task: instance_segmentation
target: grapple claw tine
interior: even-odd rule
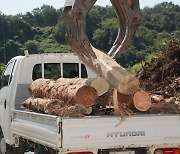
[[[79,52],[78,54],[88,58],[92,57],[96,57],[96,56],[93,51],[90,43],[85,31],[86,29],[86,22],[85,24],[86,17],[89,11],[92,7],[96,1],[97,0],[66,0],[65,3],[64,12],[63,10],[66,26],[66,37],[68,42],[71,46],[74,51],[75,52]]]
[[[139,0],[111,0],[111,2],[115,10],[119,23],[119,29],[117,37],[112,47],[108,53],[109,56],[113,58],[118,56],[121,53],[127,50],[132,43],[132,40],[134,36],[136,30],[140,22],[140,13]]]

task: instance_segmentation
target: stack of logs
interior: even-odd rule
[[[56,81],[48,79],[38,79],[32,82],[28,89],[32,97],[25,100],[22,104],[28,111],[32,111],[40,113],[62,116],[81,116],[92,115],[99,112],[92,110],[101,110],[102,108],[107,109],[111,108],[113,110],[113,114],[118,115],[131,114],[130,108],[134,108],[135,110],[142,111],[147,111],[151,105],[151,101],[149,96],[146,92],[142,90],[138,90],[135,94],[125,95],[120,93],[115,89],[109,86],[108,82],[102,78],[91,79],[75,78],[60,78]]]

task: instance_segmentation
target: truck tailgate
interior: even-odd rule
[[[54,116],[36,113],[32,112],[28,112],[24,111],[13,110],[13,116],[11,125],[12,127],[12,131],[14,135],[20,136],[29,140],[37,142],[43,144],[41,145],[46,145],[52,148],[57,149],[60,147],[61,147],[61,137],[59,131],[59,121],[60,121],[57,116]]]
[[[102,118],[103,117],[96,117],[72,118],[66,118],[62,119],[63,145],[62,143],[63,150],[69,150],[82,149],[86,150],[91,149],[104,149],[128,147],[146,147],[156,145],[160,145],[167,144],[171,146],[177,145],[180,146],[180,115],[140,115],[138,116],[132,116],[126,117],[122,120],[119,116],[106,117]]]

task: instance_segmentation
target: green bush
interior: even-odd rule
[[[1,76],[5,68],[5,64],[1,63],[0,64],[0,76]]]
[[[133,66],[128,68],[128,69],[132,74],[136,74],[138,72],[143,68],[144,62],[139,62],[141,63],[138,63],[134,65]]]
[[[131,67],[128,68],[129,71],[134,74],[139,73],[137,72],[141,71],[142,68],[143,70],[143,65],[146,63],[150,62],[152,59],[157,57],[158,55],[158,53],[152,53],[154,54],[149,54],[149,55],[145,57],[145,62],[143,61],[136,64]]]

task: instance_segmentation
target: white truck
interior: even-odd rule
[[[171,114],[165,115],[148,115],[142,114],[140,115],[128,116],[122,119],[120,116],[98,116],[76,117],[61,117],[26,111],[21,105],[22,102],[29,97],[28,87],[36,78],[51,78],[55,79],[61,77],[74,77],[70,75],[71,70],[76,70],[79,77],[88,78],[93,78],[99,76],[82,63],[77,56],[73,54],[54,53],[42,54],[19,56],[13,58],[9,61],[1,78],[0,87],[0,124],[1,128],[0,143],[0,154],[11,153],[20,154],[32,151],[37,154],[53,154],[57,153],[72,154],[180,154],[180,115],[175,115]]]

